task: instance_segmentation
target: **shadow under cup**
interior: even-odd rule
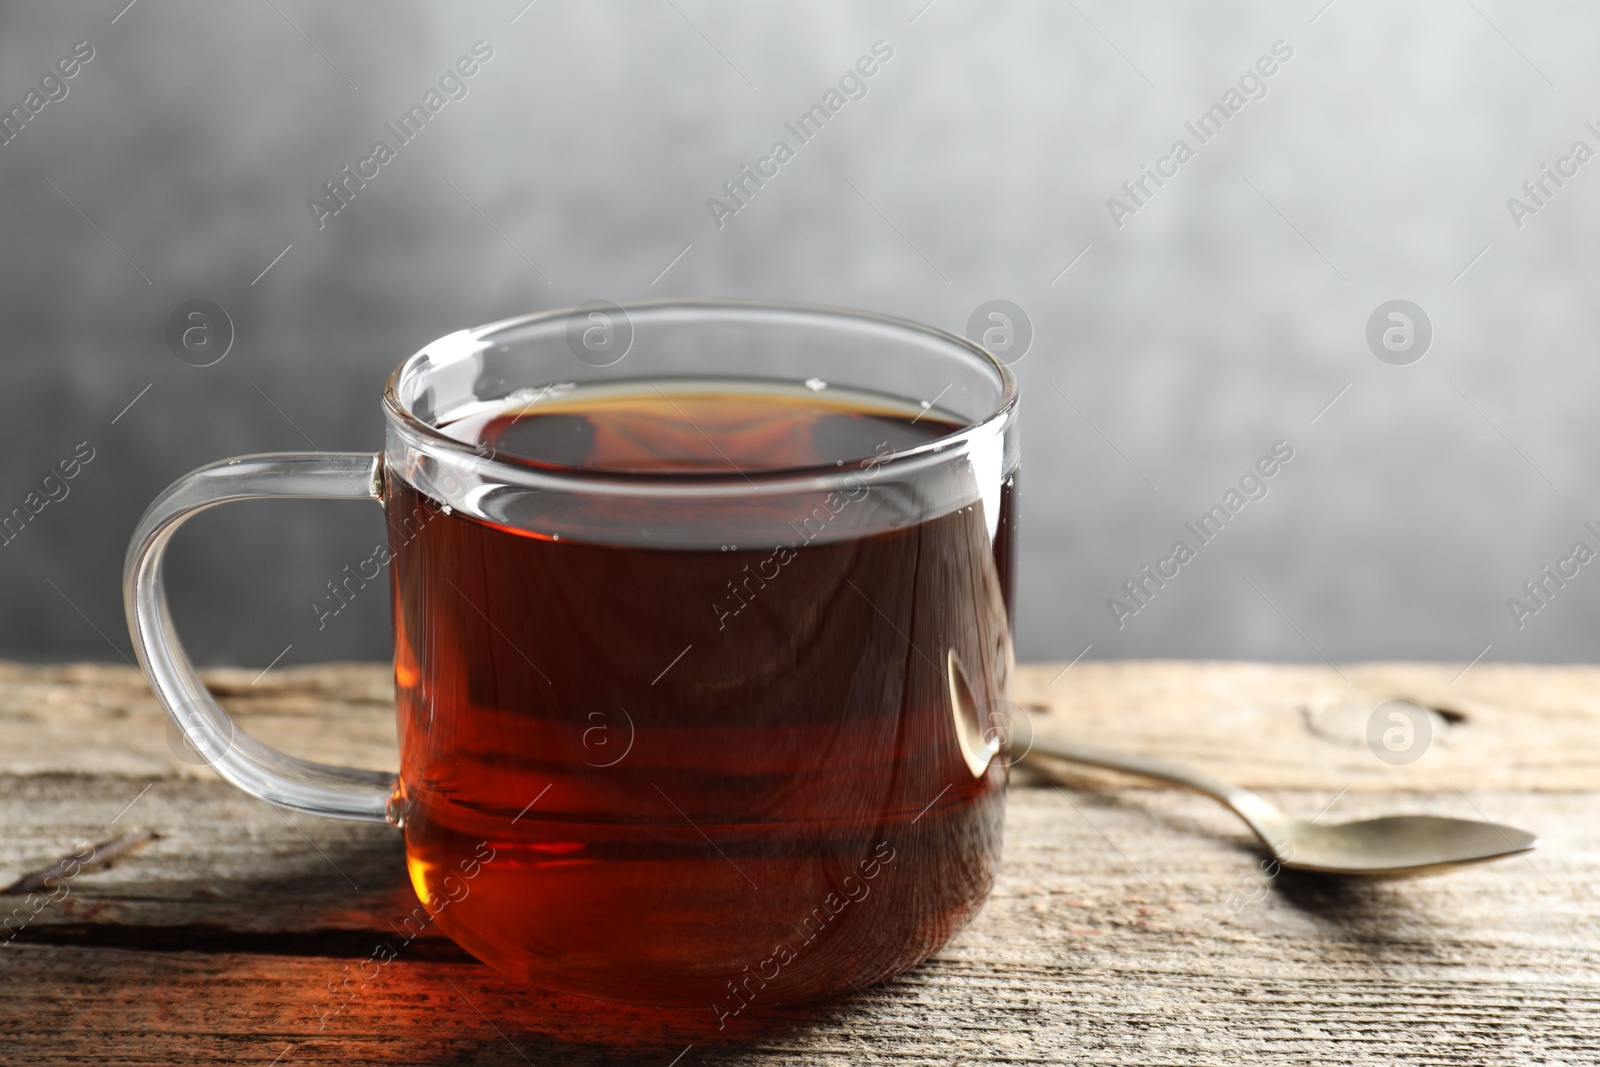
[[[1007,373],[981,351],[939,332],[862,314],[759,305],[670,303],[586,312],[575,321],[632,340],[624,356],[604,367],[575,357],[571,314],[522,319],[445,339],[406,362],[391,381],[387,489],[406,842],[413,886],[446,933],[484,961],[541,986],[648,1004],[702,1004],[720,1013],[832,995],[884,979],[926,958],[982,906],[999,859],[1006,768],[984,736],[988,713],[1005,694],[1011,668],[1013,388]],[[883,393],[957,416],[966,427],[917,448],[875,451],[824,469],[640,476],[553,469],[488,455],[430,429],[481,403],[563,382],[665,383],[690,377],[770,381]],[[961,721],[951,700],[952,672],[977,696],[977,723]]]

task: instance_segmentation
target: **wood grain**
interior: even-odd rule
[[[138,676],[124,667],[0,665],[0,886],[57,861],[81,845],[148,828],[159,836],[110,867],[70,879],[66,896],[29,916],[23,896],[0,897],[28,921],[0,952],[0,1061],[6,1064],[423,1063],[732,1063],[1439,1064],[1600,1062],[1600,825],[1600,669],[1476,666],[1451,685],[1462,665],[1292,665],[1086,662],[1021,668],[1015,699],[1046,711],[1043,729],[1190,762],[1267,791],[1292,812],[1340,820],[1395,809],[1484,816],[1540,831],[1546,843],[1531,857],[1418,881],[1351,885],[1265,873],[1240,824],[1207,800],[1092,773],[1055,782],[1017,773],[1009,802],[1005,867],[981,917],[922,968],[843,1002],[757,1017],[721,1035],[702,1018],[603,1007],[518,988],[435,935],[421,936],[378,973],[330,993],[412,907],[398,836],[387,828],[284,815],[174,755],[161,714]],[[249,733],[315,759],[393,767],[393,714],[386,668],[333,665],[271,672],[214,672],[207,678]],[[1443,710],[1433,748],[1414,765],[1391,768],[1365,748],[1365,719],[1378,704],[1401,696]]]

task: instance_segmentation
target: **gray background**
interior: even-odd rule
[[[0,554],[0,655],[40,659],[128,656],[118,591],[123,545],[141,509],[170,479],[210,459],[260,450],[377,448],[381,381],[396,361],[441,333],[533,309],[668,294],[765,296],[869,307],[960,330],[980,302],[1004,297],[1027,309],[1037,337],[1023,361],[1025,473],[1018,648],[1024,658],[1119,657],[1418,658],[1592,661],[1600,628],[1600,566],[1588,567],[1519,632],[1505,601],[1598,521],[1595,328],[1600,160],[1591,163],[1519,231],[1504,201],[1570,146],[1600,114],[1600,11],[1579,4],[1471,2],[1059,3],[732,4],[705,0],[446,4],[115,1],[0,6],[0,106],[10,109],[75,41],[90,40],[97,56],[0,154],[1,511],[10,511],[81,440],[97,450],[83,474]],[[343,566],[366,558],[383,531],[375,506],[246,504],[199,517],[180,536],[170,571],[179,623],[199,661],[260,665],[387,655],[386,605],[376,588],[318,632],[310,604]],[[1105,602],[1280,438],[1296,458],[1152,603],[1119,631]],[[411,146],[319,232],[306,202],[480,38],[496,55]],[[704,203],[881,38],[894,60],[721,232]],[[1295,53],[1251,103],[1119,231],[1104,203],[1281,38]],[[238,340],[221,364],[197,369],[174,359],[162,336],[169,311],[196,296],[227,308]],[[1400,296],[1423,306],[1437,334],[1420,363],[1390,367],[1368,351],[1364,327],[1374,307]]]

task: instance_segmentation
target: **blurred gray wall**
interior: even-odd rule
[[[1600,651],[1600,565],[1584,567],[1518,627],[1506,602],[1600,523],[1597,315],[1600,159],[1546,190],[1536,213],[1514,221],[1506,201],[1600,127],[1600,12],[1588,5],[1297,0],[1293,3],[979,3],[969,0],[763,5],[700,1],[434,3],[98,1],[0,6],[0,109],[17,107],[77,41],[95,55],[0,151],[0,387],[0,513],[20,505],[84,441],[95,457],[0,553],[0,655],[48,659],[128,656],[118,594],[123,547],[141,508],[171,479],[206,460],[262,450],[377,448],[379,386],[395,362],[443,332],[542,307],[672,294],[763,296],[869,307],[959,330],[984,300],[1007,298],[1027,311],[1035,340],[1016,368],[1026,395],[1019,645],[1022,657],[1089,657],[1434,658],[1592,661]],[[179,624],[201,662],[259,665],[387,655],[386,604],[376,588],[318,631],[310,602],[383,536],[375,506],[261,503],[202,515],[181,534],[170,569]],[[705,202],[881,39],[894,59],[720,231]],[[494,55],[415,140],[321,230],[306,204],[479,39]],[[1280,439],[1295,458],[1135,615],[1119,619],[1107,604]],[[196,297],[225,307],[238,335],[226,359],[201,369],[175,359],[163,335],[169,312]],[[1368,317],[1396,297],[1421,306],[1435,334],[1421,361],[1391,366],[1368,349]],[[1206,145],[1185,130],[1280,40],[1294,52]],[[1106,203],[1181,137],[1197,151],[1118,226]]]

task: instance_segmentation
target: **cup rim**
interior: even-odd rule
[[[1011,369],[983,346],[948,331],[904,318],[867,310],[812,303],[743,298],[680,298],[670,297],[613,304],[624,312],[672,309],[766,311],[859,321],[930,337],[968,353],[998,375],[1002,395],[988,415],[951,432],[893,453],[889,458],[862,456],[859,462],[842,466],[826,463],[745,472],[609,471],[542,464],[463,442],[418,417],[399,399],[398,384],[434,347],[447,339],[464,346],[484,344],[501,331],[563,319],[580,309],[575,305],[509,317],[440,337],[400,362],[388,377],[382,394],[386,417],[425,442],[478,466],[486,464],[517,472],[519,481],[532,476],[547,485],[560,483],[620,489],[626,486],[710,490],[783,489],[804,481],[810,488],[843,480],[869,463],[882,472],[923,465],[928,459],[946,460],[966,453],[976,441],[1003,432],[1017,412],[1019,389]]]

